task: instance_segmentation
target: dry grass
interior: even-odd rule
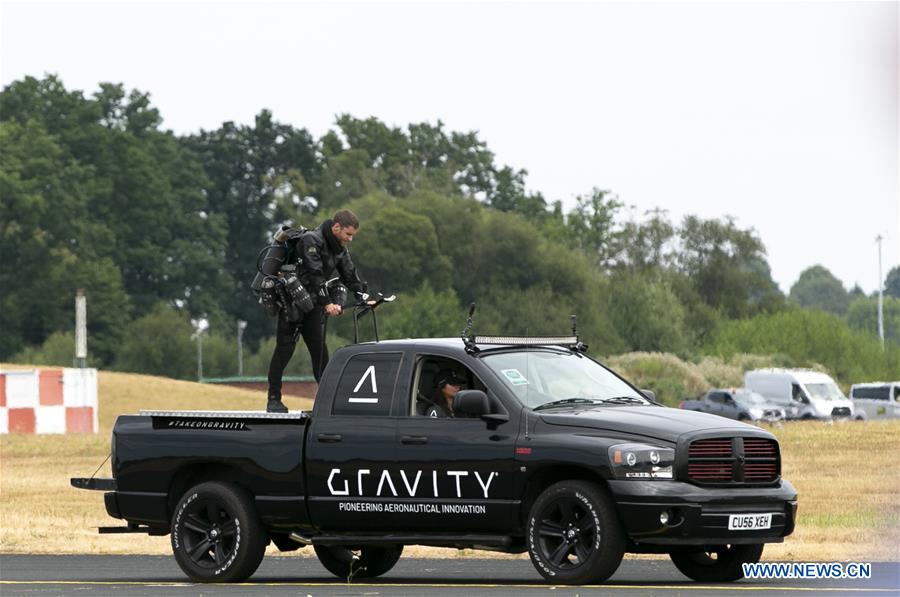
[[[117,526],[120,522],[106,515],[101,493],[74,489],[69,484],[70,477],[89,477],[103,463],[96,476],[111,477],[110,463],[103,462],[109,452],[110,433],[116,418],[121,414],[133,414],[142,409],[161,410],[264,410],[267,396],[262,392],[140,375],[101,371],[98,378],[99,420],[100,432],[96,435],[26,435],[16,434],[0,436],[0,548],[3,553],[134,553],[157,554],[171,553],[167,539],[136,534],[118,535],[97,535],[97,526]],[[283,401],[291,410],[312,409],[312,399],[284,396]],[[2,365],[8,369],[17,367]]]
[[[116,415],[145,409],[250,410],[263,408],[265,397],[263,393],[134,375],[100,372],[101,431],[98,435],[42,436],[14,435],[0,436],[0,553],[46,553],[169,554],[169,538],[138,535],[97,535],[96,526],[117,526],[118,522],[106,515],[101,493],[70,488],[69,477],[91,475],[108,454],[110,431]],[[833,424],[795,422],[773,430],[782,444],[784,476],[794,484],[801,498],[797,531],[784,543],[766,547],[767,560],[900,560],[900,518],[895,503],[900,491],[900,421]],[[521,557],[477,551],[414,547],[404,552],[412,556],[449,558],[490,555],[494,557]],[[288,397],[284,398],[290,409],[311,408],[311,400]],[[109,463],[104,463],[97,475],[110,476]],[[312,550],[301,550],[300,555],[309,555]]]
[[[783,544],[766,547],[767,558],[790,560],[900,560],[900,516],[896,504],[900,489],[900,420],[890,421],[828,423],[816,422],[793,422],[774,430],[780,441],[783,457],[783,476],[794,484],[799,496],[798,530]]]

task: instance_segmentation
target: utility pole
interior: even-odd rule
[[[878,245],[878,332],[882,348],[884,351],[884,336],[883,313],[883,290],[882,267],[882,261],[881,250],[883,237],[879,234],[876,238],[876,242]]]
[[[242,340],[243,332],[247,326],[247,321],[241,320],[237,320],[237,328],[238,358],[238,377],[243,376],[243,367],[242,344]]]

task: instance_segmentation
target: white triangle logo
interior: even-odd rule
[[[367,369],[354,388],[353,393],[357,393],[363,384],[367,377],[371,377],[372,393],[378,394],[377,385],[375,374],[375,369],[374,365],[370,365]]]

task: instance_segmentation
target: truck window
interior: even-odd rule
[[[532,409],[555,401],[576,398],[601,402],[611,399],[633,399],[634,404],[651,405],[647,399],[624,381],[592,359],[569,351],[547,348],[542,349],[502,352],[486,355],[481,359],[524,406]]]
[[[486,392],[484,384],[466,367],[458,362],[451,359],[439,357],[428,357],[420,360],[416,369],[414,382],[412,386],[414,390],[409,411],[412,416],[424,416],[429,407],[441,400],[441,393],[438,387],[438,376],[452,370],[460,383],[460,389],[478,389]]]
[[[403,353],[370,353],[356,355],[350,359],[343,369],[333,404],[332,414],[339,415],[386,416],[390,415],[391,404],[402,354]]]

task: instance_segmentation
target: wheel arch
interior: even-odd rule
[[[577,480],[593,482],[607,490],[606,479],[598,472],[587,467],[575,465],[548,465],[532,473],[526,482],[525,489],[523,496],[521,513],[519,522],[524,529],[527,518],[536,499],[545,489],[558,482],[569,480]]]
[[[169,485],[167,505],[168,515],[170,519],[178,503],[187,491],[193,487],[206,482],[218,482],[230,484],[238,488],[248,494],[252,501],[254,494],[247,486],[240,481],[243,476],[237,468],[219,463],[196,462],[181,467],[175,472]]]

